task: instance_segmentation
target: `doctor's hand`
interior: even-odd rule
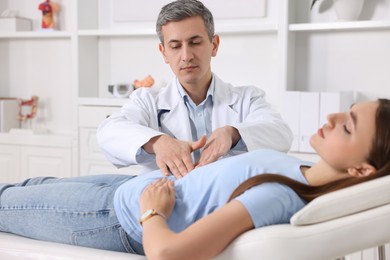
[[[231,148],[237,144],[241,137],[237,129],[231,126],[225,126],[214,130],[203,149],[196,167],[199,167],[213,162],[230,151]]]
[[[156,154],[156,161],[157,165],[162,171],[163,175],[168,176],[172,173],[176,178],[180,178],[184,176],[189,172],[194,169],[195,165],[192,161],[191,153],[194,151],[199,149],[204,146],[206,142],[206,138],[204,137],[195,142],[187,142],[178,140],[171,137],[167,135],[159,135],[161,136],[154,137],[147,143],[143,147],[147,152]]]

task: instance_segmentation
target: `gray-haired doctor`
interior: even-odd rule
[[[211,70],[211,58],[216,56],[220,40],[219,36],[214,34],[214,26],[212,14],[199,0],[179,0],[166,5],[162,9],[157,20],[156,29],[161,42],[159,48],[165,61],[171,68],[175,75],[171,83],[157,93],[145,88],[141,88],[133,92],[128,103],[123,106],[120,112],[115,113],[101,123],[97,133],[98,143],[110,162],[120,168],[135,164],[143,165],[143,171],[149,171],[160,168],[165,175],[173,174],[177,178],[184,176],[194,168],[213,162],[221,158],[234,155],[261,148],[269,148],[285,152],[291,147],[292,133],[277,111],[272,110],[263,98],[264,92],[254,86],[235,87],[219,79]]]

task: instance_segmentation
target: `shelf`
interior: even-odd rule
[[[390,29],[390,21],[357,21],[355,22],[342,22],[320,23],[310,23],[294,24],[290,24],[289,31],[301,32],[310,31],[335,31],[358,30],[373,30],[386,29]]]
[[[238,22],[230,24],[224,24],[219,26],[216,26],[216,33],[219,34],[231,34],[252,33],[277,33],[278,27],[276,24],[257,23],[236,23]]]
[[[121,106],[128,102],[130,100],[127,98],[95,98],[92,97],[88,98],[78,98],[78,103],[79,105],[92,106]]]
[[[65,38],[71,38],[71,34],[69,32],[61,31],[27,31],[25,32],[0,32],[0,39],[38,39],[42,38],[47,39],[54,38],[52,39]]]
[[[252,33],[277,33],[277,24],[267,24],[245,23],[235,23],[231,23],[223,24],[216,28],[216,34],[229,34]],[[137,27],[136,28],[116,30],[79,30],[78,33],[79,36],[85,36],[108,37],[126,37],[149,36],[156,36],[156,32],[154,27],[147,28]]]
[[[109,37],[114,37],[112,36],[121,37],[125,37],[146,36],[156,36],[156,31],[155,33],[154,29],[150,29],[134,28],[135,29],[117,30],[79,30],[78,33],[79,36],[88,36]]]
[[[33,146],[46,147],[69,148],[71,148],[73,140],[71,136],[64,135],[44,134],[20,134],[0,133],[0,144],[23,145]]]

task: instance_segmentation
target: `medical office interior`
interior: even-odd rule
[[[29,177],[48,175],[61,177],[117,172],[135,174],[138,170],[137,166],[119,170],[110,165],[99,150],[95,135],[98,124],[127,101],[127,94],[123,96],[108,90],[110,85],[132,86],[135,80],[141,80],[150,75],[155,80],[152,88],[159,89],[171,80],[173,74],[165,63],[158,49],[158,39],[153,25],[160,7],[171,1],[164,0],[152,1],[112,0],[56,0],[59,9],[55,15],[55,28],[42,29],[41,12],[38,7],[43,0],[0,0],[0,182],[16,182]],[[266,91],[266,100],[279,110],[294,132],[294,142],[290,152],[300,157],[316,160],[316,156],[310,149],[306,135],[314,132],[323,122],[325,114],[346,109],[353,102],[381,97],[390,98],[390,0],[369,0],[349,2],[362,2],[362,7],[356,18],[339,18],[335,8],[335,0],[319,0],[312,6],[311,0],[270,0],[218,1],[204,0],[205,5],[209,6],[215,17],[216,32],[222,38],[218,54],[212,61],[212,70],[225,81],[237,85],[254,85]],[[33,117],[25,120],[16,119],[20,109],[18,103],[22,100],[31,101],[34,96],[38,97]],[[349,255],[346,259],[373,260],[379,257],[376,247]],[[386,244],[385,251],[390,259],[390,246]]]

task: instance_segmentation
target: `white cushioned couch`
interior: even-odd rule
[[[325,195],[316,199],[292,217],[290,224],[276,225],[249,231],[239,237],[215,259],[221,260],[232,259],[286,260],[296,259],[303,260],[334,259],[364,249],[386,244],[390,242],[390,176]],[[121,253],[34,240],[0,232],[0,259],[113,259],[146,259],[146,257]]]

